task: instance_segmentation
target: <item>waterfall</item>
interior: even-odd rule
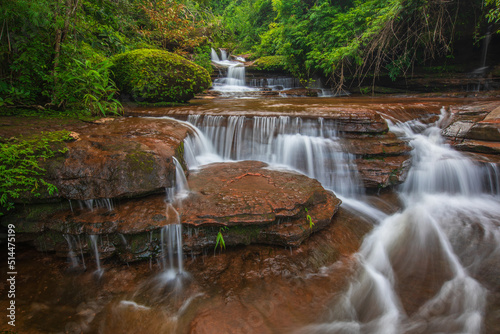
[[[90,240],[96,262],[96,266],[97,268],[95,272],[96,276],[99,278],[103,275],[104,271],[101,267],[100,260],[100,256],[98,248],[98,240],[99,236],[97,235],[89,235]]]
[[[104,198],[100,199],[78,200],[78,202],[80,209],[87,209],[93,211],[94,211],[94,208],[105,208],[109,211],[113,211],[114,207],[113,200],[108,198]]]
[[[176,290],[182,289],[182,279],[188,277],[188,273],[184,271],[183,258],[183,254],[182,227],[180,215],[174,207],[174,202],[178,207],[182,205],[182,200],[189,195],[189,187],[182,166],[174,156],[173,161],[176,169],[175,177],[172,187],[166,189],[166,219],[168,224],[162,227],[160,240],[161,252],[160,256],[162,272],[158,277],[159,285],[172,284]]]
[[[78,258],[74,250],[76,241],[73,236],[68,234],[64,234],[63,236],[67,242],[68,246],[68,259],[70,263],[71,261],[71,268],[75,268],[79,267],[79,263]]]
[[[222,93],[223,94],[233,96],[238,93],[243,92],[255,91],[257,90],[246,85],[245,68],[243,63],[245,60],[239,56],[237,61],[228,60],[226,50],[220,49],[221,57],[219,58],[216,51],[212,48],[211,51],[211,59],[213,63],[224,70],[225,77],[215,79],[213,85],[213,89]]]
[[[167,201],[171,203],[174,199],[177,200],[181,200],[185,198],[189,195],[189,188],[187,180],[182,167],[178,160],[173,156],[173,161],[176,169],[175,178],[175,184],[172,188],[171,195],[167,190]]]
[[[220,62],[220,58],[219,58],[217,53],[212,47],[211,49],[211,60],[215,62]]]
[[[301,88],[303,87],[299,79],[290,77],[267,77],[269,78],[255,79],[250,79],[250,87],[261,88],[269,88],[273,90],[287,90],[297,88]]]
[[[471,90],[473,91],[488,90],[491,79],[487,79],[488,68],[487,63],[487,56],[490,42],[491,42],[492,33],[491,32],[492,27],[491,24],[488,28],[483,40],[481,48],[481,55],[479,67],[475,69],[470,73],[469,72],[469,77],[478,79],[478,81],[472,84],[472,88],[467,82],[467,91]]]
[[[480,68],[485,68],[486,66],[487,55],[489,46],[491,39],[492,34],[491,32],[492,26],[490,25],[486,34],[483,41],[481,59],[481,64]]]
[[[305,174],[320,181],[325,188],[332,190],[343,196],[358,196],[362,194],[362,186],[355,163],[355,156],[347,152],[343,149],[341,140],[338,134],[335,120],[293,118],[288,116],[274,117],[258,117],[232,116],[228,117],[218,116],[189,116],[188,121],[202,132],[203,137],[195,135],[185,141],[185,150],[189,152],[189,163],[190,168],[198,166],[209,160],[206,154],[213,159],[214,153],[220,157],[218,161],[237,160],[256,160],[263,161],[275,166],[286,167]],[[204,149],[195,147],[202,144]],[[199,152],[198,156],[192,152]]]
[[[227,55],[227,51],[224,49],[220,49],[221,55],[221,61],[227,61],[228,59]]]
[[[486,304],[487,288],[475,278],[491,263],[497,263],[500,259],[500,209],[498,191],[498,174],[496,169],[479,167],[465,156],[446,145],[440,135],[440,129],[433,126],[419,134],[412,131],[413,124],[391,125],[391,130],[411,139],[410,143],[413,147],[413,166],[407,179],[400,189],[405,206],[403,211],[381,219],[375,229],[365,239],[357,256],[360,269],[357,277],[346,292],[336,300],[328,315],[329,320],[300,329],[300,333],[482,333]]]
[[[165,282],[176,280],[180,276],[181,278],[186,275],[183,264],[182,235],[182,226],[179,222],[178,224],[172,224],[164,226],[161,230],[161,261],[163,269],[163,273],[160,275]]]

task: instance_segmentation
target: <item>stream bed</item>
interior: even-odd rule
[[[439,333],[500,333],[500,176],[495,165],[487,168],[452,148],[441,135],[441,128],[452,107],[468,101],[453,99],[411,99],[298,98],[294,99],[239,99],[197,100],[188,106],[165,108],[135,108],[128,111],[129,117],[172,117],[197,129],[184,143],[186,163],[192,172],[207,163],[246,160],[265,161],[272,168],[290,169],[316,179],[342,200],[341,208],[329,226],[314,234],[298,247],[283,247],[257,244],[206,250],[201,254],[182,254],[181,227],[165,230],[165,247],[170,257],[126,264],[97,256],[84,258],[86,264],[72,265],[70,261],[20,245],[17,255],[18,273],[16,296],[17,319],[16,330],[20,333],[334,333],[342,334]],[[361,110],[377,113],[388,125],[389,133],[406,142],[412,150],[405,154],[412,164],[398,186],[366,190],[356,165],[357,155],[345,150],[342,123],[332,120],[333,114]],[[6,310],[8,301],[1,299],[0,307]],[[2,331],[11,329],[2,323]]]

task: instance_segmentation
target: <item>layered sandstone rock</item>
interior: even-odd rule
[[[500,104],[497,102],[479,102],[474,104],[458,108],[454,111],[450,125],[443,129],[442,133],[455,148],[462,151],[475,153],[496,155],[500,154]]]
[[[205,227],[215,227],[218,233],[220,227],[225,227],[226,243],[235,244],[266,243],[287,246],[297,246],[312,233],[323,228],[330,223],[333,216],[337,211],[341,202],[332,193],[325,190],[319,182],[304,175],[288,171],[271,170],[265,163],[254,161],[244,161],[235,163],[219,163],[206,166],[198,172],[190,175],[189,183],[192,193],[182,204],[182,220],[184,224],[194,228]],[[185,241],[193,247],[215,241],[216,234],[207,241],[200,241],[206,237],[193,235]],[[312,225],[308,222],[307,215],[311,217]]]
[[[45,161],[43,167],[48,171],[45,180],[57,186],[59,191],[58,196],[67,199],[86,200],[102,198],[112,198],[135,197],[164,191],[165,187],[170,187],[174,178],[175,168],[172,157],[176,157],[182,161],[182,153],[183,141],[191,129],[175,121],[165,119],[131,118],[123,118],[89,126],[78,134],[78,139],[67,144],[68,150],[65,157]]]

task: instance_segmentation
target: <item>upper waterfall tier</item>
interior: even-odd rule
[[[216,51],[212,48],[211,53],[212,62],[217,65],[220,71],[220,77],[214,80],[213,89],[222,93],[232,93],[254,91],[257,89],[246,86],[245,68],[244,63],[245,59],[240,57],[236,57],[236,60],[229,60],[225,50],[221,49],[221,57],[219,57]]]

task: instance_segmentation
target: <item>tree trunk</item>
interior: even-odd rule
[[[58,87],[58,78],[57,76],[58,72],[58,68],[60,63],[61,47],[68,33],[71,19],[75,14],[78,8],[80,0],[66,0],[66,8],[64,16],[64,23],[62,28],[57,27],[55,34],[54,52],[53,69],[52,75],[53,79],[53,88],[52,99],[51,104],[55,105],[58,101],[57,100],[56,94]],[[56,17],[57,20],[57,14]]]

